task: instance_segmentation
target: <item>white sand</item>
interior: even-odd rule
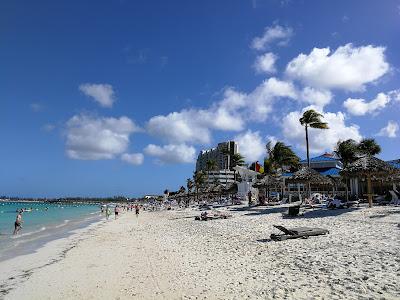
[[[4,296],[8,299],[227,299],[400,299],[400,207],[377,207],[368,209],[310,212],[308,218],[283,219],[278,208],[270,209],[260,208],[233,212],[234,217],[226,220],[196,221],[188,217],[199,213],[191,211],[182,212],[173,211],[142,213],[138,219],[131,212],[123,214],[120,219],[98,225],[92,232],[82,232],[68,239],[69,251],[61,255],[60,260],[29,272],[32,264],[26,266],[25,277],[9,280],[0,275],[2,289],[13,288]],[[313,226],[330,229],[330,235],[303,239],[274,242],[266,240],[273,231],[272,223],[287,226]],[[14,272],[21,267],[19,262],[35,261],[34,257],[50,251],[49,244],[37,253],[9,262],[0,263],[0,269]]]

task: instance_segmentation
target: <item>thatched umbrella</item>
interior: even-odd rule
[[[263,188],[270,187],[278,187],[282,185],[282,181],[279,180],[279,178],[273,176],[267,175],[262,178],[256,181],[252,186],[256,188],[265,187]]]
[[[330,178],[326,177],[322,175],[318,172],[308,167],[304,167],[297,171],[292,175],[287,178],[286,181],[288,183],[307,184],[308,186],[309,191],[310,195],[308,196],[311,196],[311,192],[310,187],[311,184],[316,185],[333,185],[333,183]]]
[[[282,189],[284,185],[284,183],[281,179],[281,178],[269,175],[267,175],[260,179],[259,179],[252,185],[253,187],[263,191],[266,192],[267,196],[268,198],[269,196],[269,189],[272,188],[278,188]]]
[[[362,177],[366,178],[367,184],[367,190],[369,205],[369,207],[372,207],[372,189],[371,178],[374,177],[386,178],[392,176],[399,176],[400,171],[388,163],[375,157],[370,155],[366,155],[358,159],[344,168],[340,173],[346,177]]]

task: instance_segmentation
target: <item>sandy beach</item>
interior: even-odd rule
[[[3,299],[247,299],[400,299],[400,246],[399,207],[382,207],[353,209],[308,211],[303,218],[282,219],[283,208],[251,208],[239,207],[230,209],[233,217],[225,220],[195,221],[194,216],[200,212],[191,210],[178,211],[142,212],[138,218],[131,212],[124,213],[119,219],[99,222],[65,239],[54,241],[37,252],[0,263],[0,285]],[[269,241],[269,235],[277,232],[273,224],[288,226],[312,226],[330,229],[330,235],[277,242]]]

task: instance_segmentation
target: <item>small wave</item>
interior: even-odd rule
[[[46,227],[42,227],[38,230],[29,232],[16,235],[11,236],[13,237],[11,238],[16,239],[23,237],[29,236],[43,231],[46,230]]]
[[[64,220],[64,222],[63,223],[56,226],[55,227],[55,228],[59,228],[64,226],[68,224],[70,220]]]

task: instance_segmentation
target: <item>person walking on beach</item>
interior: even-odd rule
[[[108,205],[107,205],[105,209],[106,217],[107,221],[108,220],[110,215],[111,215],[111,211]]]
[[[23,221],[22,220],[22,211],[19,211],[16,218],[15,223],[15,228],[13,234],[14,235],[19,234],[17,233],[21,230]]]
[[[120,206],[116,205],[114,210],[115,218],[116,219],[117,219],[119,212],[119,207]]]
[[[140,211],[139,205],[136,205],[135,207],[136,217],[140,216],[139,215],[139,211]]]

